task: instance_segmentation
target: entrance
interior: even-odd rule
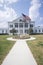
[[[20,30],[20,34],[23,34],[23,30]]]

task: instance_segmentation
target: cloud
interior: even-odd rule
[[[0,3],[3,3],[4,0],[0,0]]]
[[[7,7],[6,6],[5,4],[4,7],[5,10],[1,11],[3,10],[0,10],[0,28],[2,24],[5,28],[6,25],[3,24],[5,24],[9,21],[16,19],[17,15],[14,9]]]
[[[2,5],[4,4],[0,4],[0,7],[4,6]]]
[[[43,21],[43,17],[40,17],[40,21]]]
[[[31,5],[29,9],[29,15],[31,19],[32,20],[36,21],[37,20],[41,17],[40,16],[39,10],[41,6],[40,1],[41,0],[32,0],[31,3]]]
[[[4,5],[8,6],[12,4],[13,3],[15,3],[19,1],[20,0],[0,0],[0,7],[3,7]]]
[[[0,3],[5,3],[3,2],[8,3],[10,3],[8,4],[19,1],[17,0],[0,0]]]
[[[17,2],[19,0],[5,0],[5,1],[10,3]]]
[[[11,21],[17,18],[17,14],[13,8],[7,6],[7,5],[11,5],[13,3],[17,2],[19,0],[0,0],[0,8],[1,6],[0,11],[0,28],[6,27],[4,28],[8,27],[8,21]],[[1,8],[3,9],[5,10],[1,10]]]
[[[1,23],[3,22],[0,23],[0,28],[8,28],[8,23],[6,22]]]

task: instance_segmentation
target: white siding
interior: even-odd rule
[[[35,27],[34,29],[35,33],[39,33],[43,33],[42,29],[43,31],[43,27]],[[36,31],[37,29],[37,32]]]

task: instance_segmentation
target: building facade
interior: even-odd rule
[[[8,34],[8,29],[6,28],[0,28],[0,34]]]
[[[34,21],[30,21],[32,20],[27,16],[23,14],[22,15],[22,16],[17,19],[12,21],[13,22],[8,22],[8,26],[9,34],[11,34],[12,36],[12,34],[11,30],[14,29],[17,31],[15,32],[13,33],[15,34],[19,34],[17,35],[24,34],[29,34],[29,32],[30,26],[33,30],[34,28],[35,22]]]
[[[41,26],[36,26],[38,27],[34,27],[34,33],[37,34],[43,34],[43,27]]]

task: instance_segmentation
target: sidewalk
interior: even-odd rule
[[[17,41],[13,47],[10,52],[6,57],[2,64],[3,65],[37,65],[36,61],[34,60],[36,59],[34,59],[32,54],[25,41],[26,40],[17,40]]]

